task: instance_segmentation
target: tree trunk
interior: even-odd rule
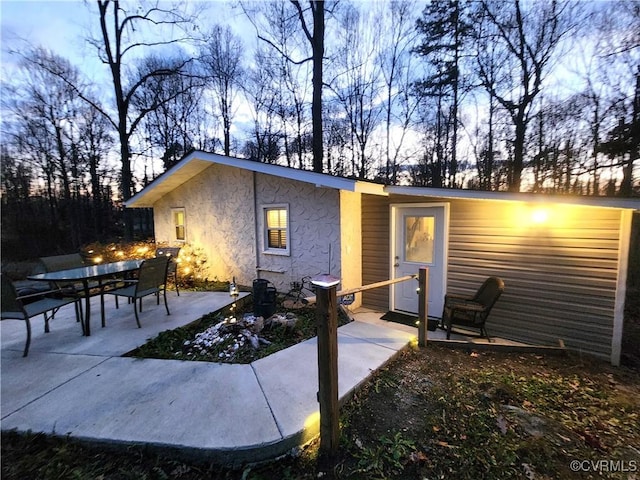
[[[524,108],[522,106],[518,111],[515,126],[515,133],[513,159],[508,186],[509,191],[514,192],[519,192],[521,187],[521,179],[524,166],[524,150],[526,134],[526,124]]]
[[[313,87],[312,102],[313,155],[313,172],[323,173],[323,142],[322,99],[323,77],[324,35],[324,1],[312,1],[311,6],[313,12],[314,28],[312,43],[313,65],[313,76],[312,83]]]

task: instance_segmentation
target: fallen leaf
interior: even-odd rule
[[[414,463],[424,462],[424,461],[428,460],[428,458],[423,452],[419,451],[415,452],[412,452],[409,457],[410,461]]]
[[[535,478],[535,473],[533,469],[530,464],[524,463],[522,465],[525,475],[529,480],[534,480]]]
[[[448,444],[448,442],[444,441],[437,441],[436,443],[440,446],[450,448],[458,448],[457,446]]]

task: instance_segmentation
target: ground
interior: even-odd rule
[[[341,409],[341,447],[336,459],[317,461],[318,442],[314,442],[293,458],[285,458],[267,465],[228,470],[207,464],[160,456],[135,446],[122,453],[81,446],[74,441],[29,435],[2,434],[2,479],[100,478],[104,480],[141,478],[212,479],[332,478],[501,479],[570,479],[613,478],[632,480],[640,478],[640,371],[625,367],[617,368],[587,357],[465,351],[430,345],[425,349],[407,351],[378,373]]]

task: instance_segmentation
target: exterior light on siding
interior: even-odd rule
[[[531,213],[531,220],[534,224],[538,224],[538,225],[546,223],[549,219],[549,214],[547,208],[534,208]]]

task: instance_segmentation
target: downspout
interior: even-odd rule
[[[253,192],[254,214],[255,243],[255,254],[256,276],[259,280],[261,269],[260,270],[259,240],[260,235],[259,229],[258,214],[257,183],[257,174],[254,170],[252,173],[253,185]]]

